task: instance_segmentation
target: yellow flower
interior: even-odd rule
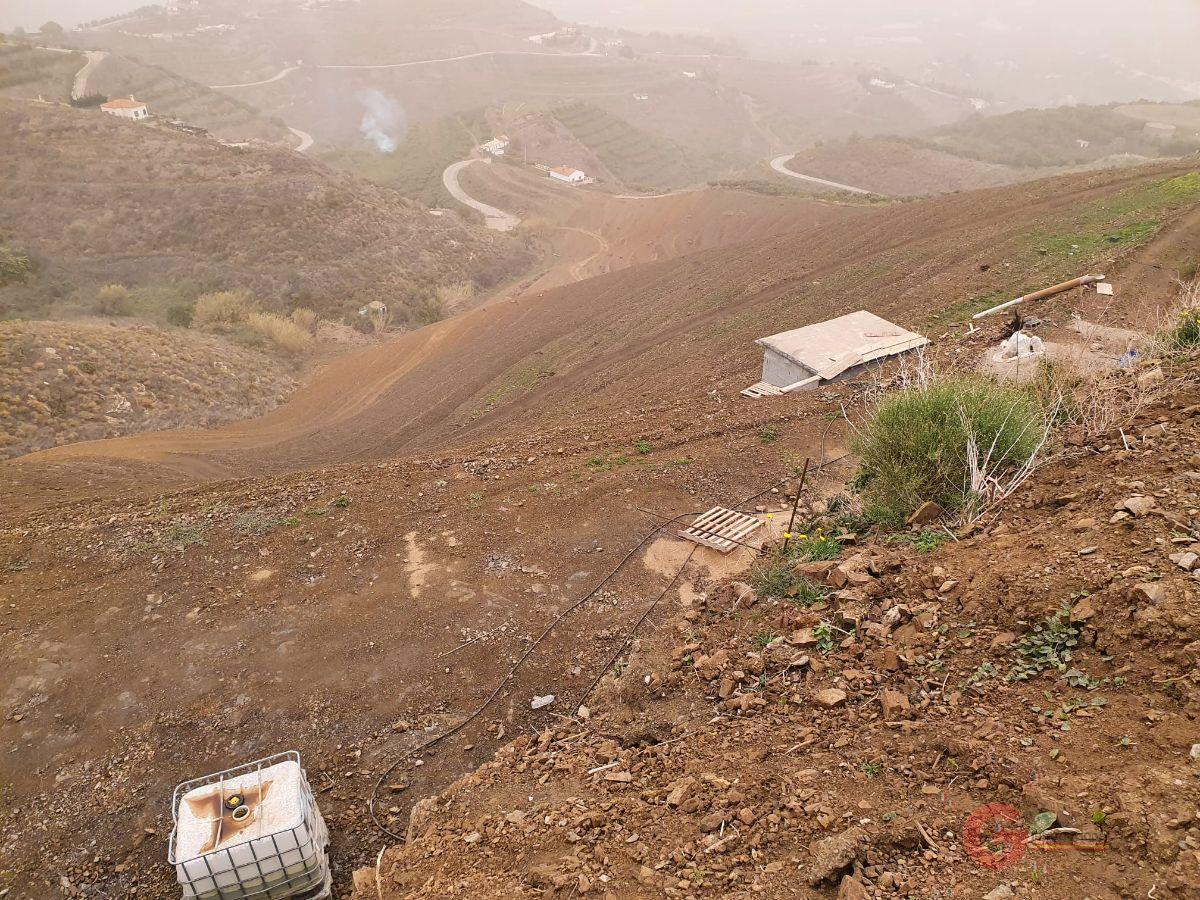
[[[784,536],[785,539],[791,539],[793,536],[791,532],[784,532],[783,536]]]
[[[771,519],[774,517],[773,514],[769,513],[767,513],[766,516],[767,519]]]

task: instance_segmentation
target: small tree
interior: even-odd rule
[[[43,38],[50,38],[56,40],[60,40],[65,34],[64,28],[59,24],[53,21],[49,21],[42,25],[39,31]]]

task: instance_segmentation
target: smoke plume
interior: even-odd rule
[[[406,129],[406,117],[402,108],[378,89],[371,89],[359,93],[358,98],[365,108],[360,125],[360,131],[366,139],[373,143],[377,150],[383,153],[392,153],[397,149],[398,141],[403,135]]]

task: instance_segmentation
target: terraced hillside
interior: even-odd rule
[[[95,66],[88,78],[87,87],[89,93],[98,93],[110,98],[133,96],[147,103],[153,115],[180,120],[205,129],[214,135],[232,141],[258,139],[287,145],[293,139],[281,120],[269,118],[239,98],[216,91],[178,75],[166,68],[141,64],[116,56],[107,56]]]
[[[310,307],[326,318],[339,319],[378,297],[392,306],[397,324],[435,318],[438,286],[468,282],[485,289],[524,269],[533,256],[514,239],[488,233],[452,215],[435,217],[388,190],[335,172],[288,150],[231,147],[146,124],[117,120],[96,111],[9,104],[0,105],[0,183],[6,200],[0,210],[0,229],[9,243],[34,259],[35,276],[0,290],[0,306],[8,317],[71,305],[103,285],[188,287],[194,297],[196,290],[247,289],[271,308]]]
[[[1026,110],[995,116],[976,116],[938,129],[900,138],[887,136],[820,143],[797,154],[788,164],[794,171],[859,186],[890,196],[924,195],[1028,180],[1074,169],[1141,164],[1148,159],[1188,156],[1200,150],[1200,104],[1145,103],[1122,106],[1078,106],[1041,110]]]

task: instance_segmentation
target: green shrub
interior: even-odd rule
[[[193,305],[184,303],[175,304],[167,308],[165,315],[166,320],[169,324],[181,327],[190,327],[193,321],[195,310]]]
[[[102,315],[123,316],[131,314],[133,305],[129,290],[122,284],[110,284],[101,288],[98,292],[95,305],[96,311]]]
[[[884,398],[862,430],[854,448],[861,461],[856,480],[873,521],[896,524],[924,501],[934,501],[951,510],[963,508],[970,495],[968,440],[974,435],[981,457],[990,451],[990,468],[994,470],[1025,463],[1036,451],[1044,429],[1042,408],[1028,392],[975,376],[957,376],[936,381],[927,386],[908,389]]]
[[[1200,309],[1188,306],[1180,310],[1177,314],[1174,322],[1165,329],[1161,337],[1161,342],[1170,350],[1186,350],[1200,346]]]
[[[810,606],[827,598],[828,592],[823,588],[795,570],[795,562],[782,555],[775,555],[756,563],[749,575],[748,582],[758,595],[793,601],[802,606]]]
[[[242,291],[222,291],[202,295],[197,299],[192,321],[195,328],[213,328],[228,327],[246,323],[251,313],[257,311],[257,305],[252,295]]]
[[[789,558],[807,561],[825,561],[835,559],[841,554],[842,545],[836,538],[827,534],[821,528],[812,532],[804,531],[796,533],[788,543],[787,551]]]
[[[0,247],[0,288],[10,284],[24,282],[31,272],[32,266],[30,259],[25,253],[6,247]]]

